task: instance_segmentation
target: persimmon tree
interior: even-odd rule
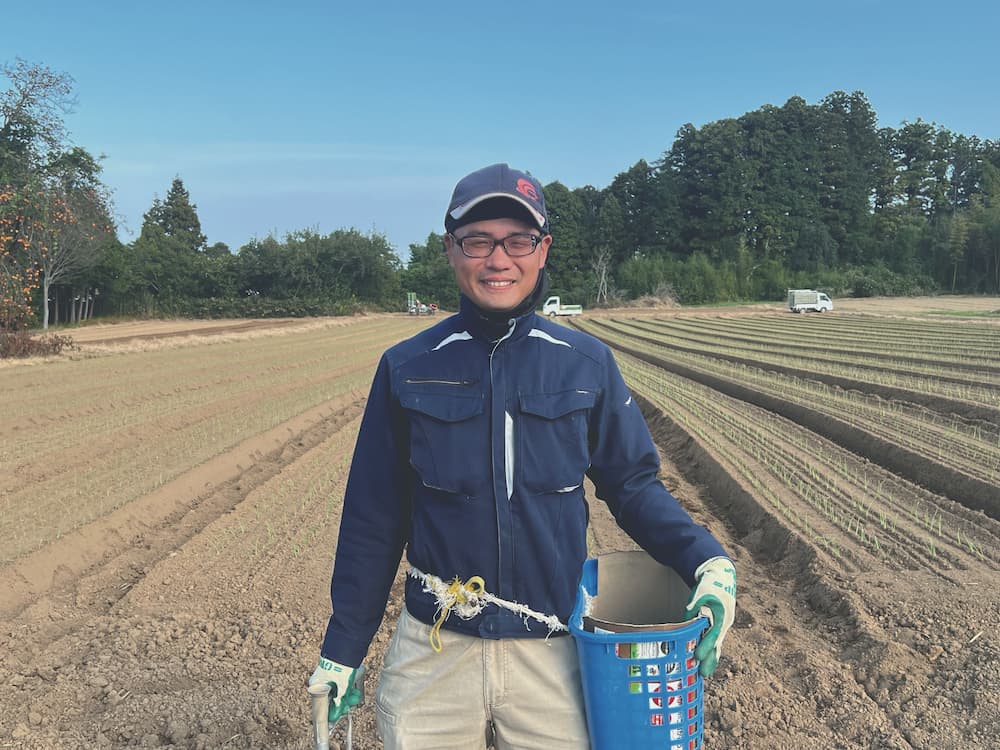
[[[40,227],[30,211],[24,195],[8,186],[0,188],[0,329],[7,331],[19,330],[29,324],[33,318],[32,298],[40,283],[40,270],[30,259],[30,251],[40,232]]]

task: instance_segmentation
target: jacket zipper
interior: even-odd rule
[[[489,356],[490,380],[490,402],[492,406],[494,398],[494,379],[493,362],[494,356],[501,344],[513,334],[516,326],[516,319],[512,318],[509,322],[509,327],[507,333],[495,342]],[[502,563],[503,549],[499,503],[497,501],[496,520],[497,527],[498,577],[496,590],[498,593],[503,591],[503,567]],[[492,435],[493,427],[491,421],[491,463],[494,493],[496,484],[496,463],[493,458],[494,450]],[[504,438],[506,438],[506,429],[504,425],[503,432]],[[503,408],[506,419],[506,403]],[[506,458],[506,444],[504,444],[504,454]]]

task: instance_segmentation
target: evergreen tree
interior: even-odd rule
[[[144,280],[145,292],[151,296],[160,312],[176,315],[190,300],[209,296],[214,283],[210,279],[211,268],[203,256],[206,240],[202,232],[195,205],[190,202],[190,195],[178,176],[173,181],[165,200],[155,197],[151,207],[145,215],[140,235],[132,247],[138,275]]]
[[[543,188],[553,241],[549,251],[546,267],[550,293],[559,295],[568,301],[585,299],[590,269],[589,261],[591,250],[592,238],[587,208],[581,196],[581,191],[571,191],[559,182],[553,182]]]
[[[206,237],[202,233],[196,205],[191,203],[190,195],[179,176],[174,178],[165,200],[161,201],[155,197],[152,207],[144,216],[144,222],[154,223],[162,229],[164,236],[175,240],[183,247],[194,252],[204,251],[206,244]]]
[[[641,159],[626,171],[618,174],[611,183],[607,192],[614,196],[620,208],[623,222],[621,235],[615,238],[616,263],[633,255],[645,247],[650,247],[657,244],[655,215],[653,170],[645,160]]]

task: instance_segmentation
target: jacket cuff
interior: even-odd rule
[[[369,643],[346,637],[342,634],[333,632],[332,618],[328,624],[321,650],[322,657],[346,666],[353,668],[359,667],[367,654]]]
[[[696,582],[702,576],[709,565],[717,561],[728,561],[735,569],[735,565],[729,556],[720,555],[709,558],[699,565],[694,574]]]

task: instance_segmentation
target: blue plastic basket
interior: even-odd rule
[[[670,629],[607,633],[591,632],[583,629],[584,590],[589,596],[597,596],[598,559],[588,559],[583,566],[580,589],[568,626],[578,648],[589,733],[593,750],[701,750],[703,735],[703,684],[693,652],[702,633],[709,625],[707,618],[701,617]],[[664,587],[664,596],[668,596],[668,587]],[[663,568],[675,577],[672,569]]]

